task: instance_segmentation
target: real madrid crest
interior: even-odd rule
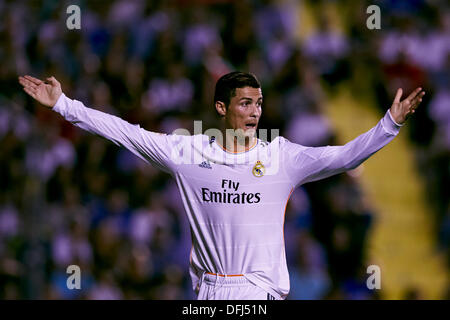
[[[265,168],[263,164],[258,160],[254,166],[252,170],[253,175],[256,177],[261,177],[263,176],[265,172]]]

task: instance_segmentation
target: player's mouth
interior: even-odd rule
[[[245,128],[246,130],[251,129],[256,129],[257,125],[257,123],[255,122],[250,122],[245,124]]]

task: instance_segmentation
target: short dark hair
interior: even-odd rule
[[[256,88],[261,88],[261,86],[255,75],[247,73],[236,71],[224,75],[218,80],[215,87],[214,102],[220,101],[224,103],[227,107],[230,102],[232,97],[236,96],[236,89],[239,88],[249,87]]]

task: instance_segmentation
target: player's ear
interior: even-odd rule
[[[219,116],[224,117],[226,114],[226,107],[225,103],[224,103],[220,101],[216,101],[215,103],[215,107],[217,112],[219,115]]]

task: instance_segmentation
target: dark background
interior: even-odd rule
[[[450,161],[450,15],[446,1],[184,1],[0,1],[0,231],[0,299],[195,299],[188,274],[190,235],[178,192],[170,177],[149,166],[126,150],[75,127],[25,95],[17,81],[17,76],[27,74],[42,78],[53,75],[61,82],[65,94],[99,110],[117,115],[148,130],[171,133],[176,128],[192,128],[195,119],[214,126],[213,96],[215,80],[229,71],[238,70],[254,73],[262,83],[264,98],[262,128],[279,128],[282,135],[301,144],[314,146],[336,144],[337,136],[323,115],[328,99],[339,85],[349,86],[357,97],[372,94],[382,116],[390,105],[397,87],[402,87],[405,93],[421,85],[427,92],[423,104],[408,122],[408,136],[415,154],[415,163],[427,192],[426,198],[432,210],[436,250],[444,253],[449,261],[450,217],[449,193]],[[367,241],[375,213],[371,205],[364,202],[359,182],[347,173],[305,185],[293,192],[286,214],[286,244],[291,283],[290,299],[383,299],[383,291],[366,289]],[[72,264],[79,265],[82,271],[82,290],[68,290],[66,268]],[[368,30],[366,8],[372,4],[380,5],[382,16],[382,30]],[[81,30],[67,30],[66,7],[75,3],[81,7]],[[311,33],[303,32],[299,12],[305,6],[311,13],[316,23]],[[330,4],[336,4],[345,25],[338,30],[324,10]],[[402,299],[427,298],[417,287],[405,288]],[[439,298],[449,299],[448,290]]]

